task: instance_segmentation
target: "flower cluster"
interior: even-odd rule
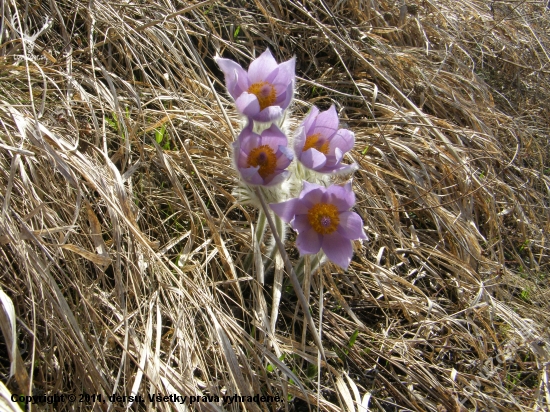
[[[247,118],[248,122],[232,146],[235,165],[245,183],[254,186],[275,186],[289,179],[297,180],[299,175],[288,170],[294,158],[308,171],[306,178],[321,174],[337,174],[353,172],[355,166],[342,163],[344,155],[354,147],[354,133],[346,129],[339,129],[338,115],[334,106],[323,112],[314,106],[298,128],[294,138],[293,151],[288,148],[288,140],[285,134],[275,123],[283,118],[293,98],[295,78],[295,57],[278,65],[268,49],[250,64],[248,71],[232,60],[216,57],[216,61],[224,74],[227,90],[235,102],[237,110]],[[302,190],[297,198],[270,204],[271,209],[285,222],[290,224],[298,234],[296,243],[300,254],[316,254],[322,249],[328,259],[345,269],[349,266],[353,253],[351,240],[366,239],[361,217],[350,209],[355,205],[355,196],[349,183],[344,186],[332,185],[327,187],[304,180]],[[255,122],[262,124],[262,132],[256,132]]]

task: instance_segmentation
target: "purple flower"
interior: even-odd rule
[[[236,142],[233,143],[235,163],[244,181],[248,184],[270,186],[280,183],[288,177],[289,172],[285,170],[289,165],[294,157],[292,152],[287,146],[288,141],[286,136],[276,125],[272,125],[259,135],[253,132],[253,128],[252,123],[250,123],[240,134]]]
[[[298,232],[296,243],[300,254],[315,254],[321,249],[331,261],[345,269],[349,266],[353,253],[351,240],[360,239],[367,239],[363,229],[363,221],[357,213],[349,211],[355,205],[355,196],[349,183],[344,186],[333,185],[326,188],[322,186],[304,181],[302,193],[298,197],[281,203],[269,204],[273,211],[284,221],[291,224],[292,228]]]
[[[338,129],[339,122],[337,113],[333,104],[328,110],[320,113],[318,108],[314,106],[303,122],[295,139],[294,147],[296,155],[300,162],[306,167],[321,173],[342,172],[347,172],[352,170],[355,166],[351,165],[340,164],[344,154],[353,148],[355,139],[353,132],[346,129]]]
[[[251,63],[247,72],[238,64],[234,61],[216,56],[215,60],[224,74],[227,89],[234,100],[239,112],[256,121],[263,122],[270,122],[282,116],[283,112],[289,105],[293,97],[295,74],[295,57],[278,65],[268,49]]]

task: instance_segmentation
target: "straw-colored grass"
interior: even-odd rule
[[[76,394],[77,402],[33,406],[33,410],[126,410],[130,402],[78,404],[80,393],[108,395],[280,395],[280,402],[218,404],[205,402],[183,405],[167,402],[132,404],[133,410],[201,410],[454,411],[544,411],[550,409],[550,56],[550,12],[543,1],[313,1],[197,2],[173,1],[46,1],[10,0],[0,4],[0,312],[0,377],[10,392],[17,395]],[[276,282],[284,271],[279,259],[260,285],[256,271],[246,270],[258,211],[233,198],[239,178],[231,163],[231,145],[242,124],[224,88],[222,75],[212,60],[215,53],[237,60],[245,67],[268,46],[280,62],[297,55],[297,86],[291,128],[295,128],[313,103],[326,110],[333,102],[357,140],[351,158],[360,166],[353,179],[357,207],[371,241],[355,243],[356,255],[347,273],[329,263],[305,278],[303,286],[327,356],[318,370],[318,350],[285,274],[282,287]],[[285,243],[293,263],[298,259],[291,232]],[[19,407],[8,399],[0,408]]]

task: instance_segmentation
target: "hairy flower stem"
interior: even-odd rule
[[[278,253],[278,247],[274,241],[270,247],[268,259],[264,262],[264,272],[268,273],[268,271],[275,262],[277,251]],[[276,232],[281,239],[286,239],[286,231],[285,222],[280,219],[277,215],[273,215],[275,226],[277,230]]]
[[[313,335],[315,343],[317,346],[323,359],[326,360],[322,343],[313,319],[310,313],[308,303],[306,300],[298,280],[280,237],[265,200],[262,190],[259,187],[255,189],[257,196],[261,203],[264,212],[276,243],[283,260],[301,306],[308,325]]]
[[[254,234],[254,245],[261,245],[265,234],[266,228],[266,215],[262,209],[259,210],[258,219],[255,227]],[[254,260],[255,250],[254,246],[251,251],[245,259],[244,266],[245,273],[250,273],[251,266]]]

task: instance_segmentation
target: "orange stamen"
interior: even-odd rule
[[[318,203],[309,209],[307,216],[308,216],[308,221],[312,228],[318,233],[322,235],[327,235],[333,233],[337,229],[339,222],[339,213],[337,208],[334,204]]]
[[[275,172],[277,160],[276,155],[272,149],[272,148],[267,145],[262,145],[251,150],[248,156],[247,161],[247,165],[250,167],[255,167],[259,166],[258,172],[263,179]]]
[[[260,110],[262,110],[269,106],[274,105],[276,100],[276,91],[274,85],[264,81],[252,84],[248,89],[248,93],[254,94],[257,98],[260,106]]]
[[[306,137],[306,140],[304,145],[303,152],[311,148],[314,148],[320,152],[326,155],[329,149],[329,144],[328,140],[321,139],[321,134],[317,133]]]

